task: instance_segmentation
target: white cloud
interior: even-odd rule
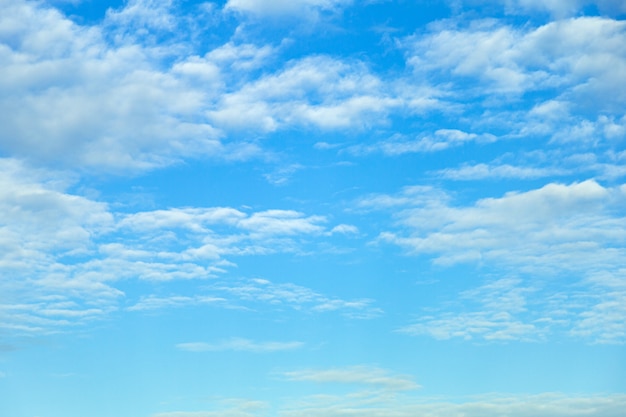
[[[339,11],[343,8],[352,4],[352,0],[228,0],[225,6],[225,10],[238,12],[252,15],[258,17],[283,17],[288,16],[297,17],[309,20],[317,20],[321,13],[335,13]]]
[[[448,179],[457,180],[476,180],[492,178],[499,179],[519,178],[520,179],[531,179],[551,177],[568,174],[566,170],[558,168],[533,167],[517,166],[508,164],[492,165],[481,163],[474,165],[465,165],[459,168],[448,168],[441,170],[435,172],[435,175]]]
[[[261,353],[265,353],[290,350],[298,349],[304,346],[304,343],[296,341],[286,342],[256,342],[248,339],[240,338],[233,338],[216,343],[194,342],[176,344],[177,348],[184,351],[197,352],[220,351],[241,351]]]
[[[509,280],[501,280],[461,295],[461,300],[482,300],[468,310],[467,306],[459,312],[443,311],[428,314],[401,330],[411,334],[427,334],[444,340],[451,337],[497,339],[537,340],[552,332],[568,330],[569,334],[599,343],[625,343],[624,310],[616,307],[623,301],[623,274],[618,273],[626,255],[626,222],[621,209],[626,201],[625,186],[605,188],[592,180],[569,185],[549,184],[539,189],[516,193],[508,193],[499,198],[484,198],[464,207],[453,207],[448,197],[441,197],[427,188],[408,188],[400,196],[374,196],[360,202],[364,207],[399,208],[395,215],[396,224],[403,232],[382,232],[380,241],[399,244],[415,254],[434,255],[434,262],[443,265],[468,263],[487,268],[496,266],[515,273],[523,273],[532,278],[532,284]],[[564,300],[552,299],[541,277],[566,276],[586,291],[583,297],[575,288],[563,287]],[[533,310],[526,312],[524,293],[539,291],[532,299]],[[606,274],[614,278],[609,285],[590,280],[598,274]]]
[[[626,42],[626,25],[621,21],[595,17],[584,17],[550,22],[537,28],[519,29],[508,26],[503,26],[493,19],[473,22],[468,28],[459,28],[449,23],[438,23],[433,26],[431,34],[409,38],[405,42],[408,52],[408,63],[420,74],[443,74],[449,86],[447,90],[452,94],[456,91],[461,91],[465,100],[470,93],[476,96],[494,93],[518,93],[558,88],[560,92],[558,100],[566,101],[578,108],[584,108],[584,99],[597,103],[601,103],[600,107],[594,106],[594,111],[620,111],[620,104],[626,99],[626,91],[621,82],[626,66],[626,54],[621,46]]]
[[[590,290],[580,296],[590,307],[577,309],[578,319],[575,325],[571,330],[572,335],[591,339],[600,344],[617,344],[626,342],[626,269],[613,272],[606,271],[595,273],[585,281]]]
[[[396,214],[397,222],[410,233],[382,232],[380,240],[404,246],[414,253],[434,254],[436,263],[451,264],[459,262],[477,261],[503,265],[512,265],[523,270],[590,271],[598,265],[617,267],[624,252],[624,219],[616,210],[624,201],[625,196],[621,187],[605,188],[593,180],[569,185],[549,184],[539,189],[518,193],[508,193],[502,197],[478,200],[474,205],[465,207],[453,207],[443,200],[427,197],[416,198],[411,202],[412,196],[391,197],[390,201],[408,205]]]
[[[101,27],[78,26],[54,10],[32,2],[17,1],[1,3],[0,26],[6,28],[0,34],[0,98],[0,148],[13,154],[49,164],[62,164],[74,167],[94,167],[107,170],[134,170],[162,166],[176,162],[179,158],[197,155],[219,155],[222,151],[219,132],[197,115],[205,105],[206,94],[190,87],[185,79],[163,67],[162,60],[169,51],[152,49],[136,44],[109,45]],[[143,2],[133,2],[122,12],[130,13]]]
[[[369,319],[377,317],[383,313],[381,309],[373,306],[374,301],[370,299],[346,300],[321,294],[309,288],[291,283],[275,283],[265,279],[251,279],[238,282],[223,282],[208,287],[213,291],[227,299],[237,297],[233,302],[237,305],[252,306],[256,303],[270,304],[278,308],[288,307],[296,310],[316,312],[323,312],[338,311],[348,318],[361,319]]]
[[[388,156],[395,156],[410,153],[427,153],[441,151],[451,148],[461,146],[465,143],[470,142],[486,143],[495,141],[496,137],[490,134],[481,134],[469,133],[456,129],[440,129],[431,134],[426,134],[420,135],[414,140],[407,140],[401,135],[396,135],[387,140],[375,143],[371,145],[355,145],[345,148],[347,152],[357,155],[368,154],[376,152],[382,153]]]
[[[168,281],[216,278],[234,264],[224,257],[300,251],[312,243],[307,237],[324,237],[331,233],[324,217],[287,210],[268,210],[249,213],[229,207],[176,208],[132,213],[116,213],[108,204],[69,192],[74,179],[71,175],[39,169],[31,169],[24,163],[14,159],[0,159],[0,217],[5,222],[0,230],[0,268],[11,276],[12,280],[0,280],[0,308],[4,317],[0,328],[12,329],[17,333],[39,333],[54,332],[104,316],[119,308],[126,295],[116,286],[120,280]],[[226,300],[219,295],[170,296],[144,295],[137,300],[125,300],[132,310],[145,310],[186,305],[227,305]],[[310,294],[312,307],[336,300],[319,295],[307,289],[294,286],[289,288],[295,293]],[[358,305],[346,301],[344,306],[338,306],[334,309],[358,313],[374,310],[365,303]],[[279,302],[284,299],[286,287],[269,285],[268,291]],[[220,294],[233,294],[223,289]],[[263,297],[263,291],[259,289],[258,297]]]
[[[383,123],[387,115],[392,109],[403,105],[402,100],[393,97],[386,92],[384,84],[360,62],[345,62],[325,56],[314,56],[289,62],[284,69],[277,73],[267,75],[242,86],[239,90],[224,95],[214,111],[209,112],[212,122],[220,126],[260,128],[265,131],[273,131],[287,125],[311,125],[327,129],[348,128],[353,127],[359,128]]]
[[[533,293],[537,289],[522,286],[522,281],[518,279],[504,278],[465,292],[461,296],[461,300],[467,300],[478,305],[476,311],[456,313],[450,312],[443,312],[437,315],[428,315],[421,317],[416,323],[402,327],[397,331],[413,335],[426,335],[443,340],[458,337],[467,340],[478,338],[490,341],[523,340],[528,341],[535,341],[541,339],[547,331],[543,325],[537,323],[537,317],[527,313],[527,299],[526,294]]]
[[[593,5],[597,6],[601,12],[618,15],[626,11],[626,5],[620,0],[504,0],[507,12],[514,14],[526,13],[536,11],[545,11],[551,13],[554,17],[561,18],[574,15],[580,12],[584,6]]]
[[[150,30],[165,30],[170,31],[176,28],[177,24],[177,19],[172,13],[173,0],[128,0],[123,7],[117,10],[112,9],[108,9],[106,13],[106,23],[111,24],[123,29],[126,33],[141,31],[146,33]]]
[[[498,417],[502,416],[519,417],[621,417],[626,406],[626,396],[622,394],[590,395],[568,395],[556,393],[547,393],[535,395],[500,395],[494,394],[479,396],[456,398],[443,398],[396,396],[388,396],[373,398],[374,393],[368,391],[345,396],[321,395],[294,399],[277,405],[280,417],[345,417],[349,416],[370,417]],[[265,408],[272,405],[255,401],[239,402],[238,406],[217,411],[169,412],[154,414],[153,417],[258,417],[267,415]]]
[[[329,396],[314,399],[304,406],[295,405],[284,410],[280,415],[287,417],[342,417],[349,416],[372,417],[412,417],[416,416],[433,417],[495,417],[499,416],[518,417],[570,417],[574,416],[599,417],[620,417],[626,404],[626,397],[622,394],[590,396],[570,396],[553,393],[536,395],[519,395],[515,396],[495,395],[449,400],[422,398],[412,401],[402,400],[388,401],[382,404],[369,404],[363,400],[342,398]]]
[[[358,366],[353,367],[324,369],[313,369],[285,372],[284,375],[288,380],[295,381],[305,381],[319,383],[325,383],[360,384],[376,386],[387,391],[406,391],[418,389],[420,386],[416,384],[410,376],[393,374],[386,370],[374,367]]]

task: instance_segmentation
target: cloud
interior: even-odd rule
[[[511,178],[520,179],[531,179],[551,177],[568,174],[567,170],[556,168],[534,167],[515,166],[510,164],[492,165],[481,163],[474,165],[465,165],[459,168],[448,168],[434,172],[434,174],[443,178],[447,179],[464,181],[488,179],[507,179]]]
[[[55,10],[33,2],[3,2],[0,25],[6,28],[0,35],[0,59],[3,63],[0,70],[0,149],[15,155],[51,165],[98,168],[104,170],[121,172],[154,168],[174,163],[182,157],[220,155],[223,149],[219,139],[221,133],[198,115],[206,105],[207,94],[191,87],[186,80],[162,64],[175,51],[159,50],[136,43],[110,44],[102,27],[77,25]],[[122,19],[121,25],[127,25],[126,19],[141,19],[153,26],[167,25],[166,17],[144,1],[132,1],[121,12],[109,12],[109,19]]]
[[[212,344],[210,343],[200,342],[180,343],[175,346],[180,350],[194,352],[223,351],[241,351],[261,353],[265,353],[281,351],[299,349],[305,344],[297,341],[287,342],[257,342],[242,338],[231,338],[231,339]]]
[[[229,0],[223,8],[227,11],[232,11],[246,14],[261,18],[273,18],[290,16],[310,20],[317,20],[322,13],[335,13],[352,4],[352,0]]]
[[[408,205],[395,214],[396,222],[410,233],[384,232],[379,236],[380,241],[392,243],[405,247],[415,254],[434,254],[436,264],[452,264],[460,262],[485,262],[496,264],[514,266],[523,270],[588,271],[602,265],[608,268],[618,266],[622,255],[624,220],[617,208],[625,201],[624,187],[605,188],[593,180],[570,184],[550,184],[538,189],[517,193],[511,192],[499,198],[484,198],[467,207],[454,207],[438,195],[411,196],[407,190],[401,196],[380,196],[365,200],[359,204],[377,204]]]
[[[16,159],[0,158],[0,217],[5,221],[0,233],[0,267],[13,279],[0,281],[0,310],[3,315],[0,329],[10,329],[13,334],[38,334],[61,331],[103,317],[120,308],[121,301],[131,306],[130,310],[149,310],[186,305],[228,305],[223,295],[232,295],[234,288],[222,289],[218,295],[159,295],[139,294],[139,300],[130,299],[117,285],[122,280],[142,280],[149,282],[217,278],[235,264],[225,257],[268,254],[284,252],[298,253],[317,239],[331,234],[325,216],[309,215],[290,210],[270,210],[247,212],[229,207],[195,207],[135,212],[116,212],[109,204],[70,192],[76,185],[73,175],[42,169],[32,169],[25,163]],[[359,306],[350,301],[334,309],[360,314],[374,310],[362,299]],[[319,295],[309,290],[294,286],[290,288],[294,293],[311,294],[313,307],[337,300]],[[281,301],[287,287],[264,285],[275,301]],[[258,297],[264,293],[259,286]]]
[[[536,292],[535,288],[523,286],[520,279],[504,278],[467,291],[461,294],[461,300],[467,300],[474,304],[478,304],[477,311],[456,313],[450,312],[443,312],[435,316],[431,314],[422,317],[415,323],[398,329],[399,332],[414,335],[428,335],[440,340],[444,340],[458,337],[467,340],[478,338],[489,341],[501,341],[512,340],[535,341],[542,339],[547,331],[546,325],[537,320],[542,316],[535,311],[528,312],[527,303],[527,295]]]
[[[372,385],[390,391],[405,391],[414,390],[420,388],[409,376],[392,374],[388,371],[380,368],[360,366],[353,367],[318,370],[313,369],[287,372],[283,374],[288,380],[295,381],[303,381],[321,383],[335,383],[365,385]]]
[[[619,306],[624,296],[622,268],[626,241],[626,224],[622,208],[626,200],[625,186],[604,187],[593,180],[568,185],[552,184],[524,192],[510,192],[501,197],[481,199],[465,206],[453,206],[450,197],[427,187],[409,187],[397,196],[371,196],[358,203],[363,207],[377,207],[384,210],[394,210],[395,230],[382,232],[377,241],[403,246],[412,254],[432,256],[435,264],[446,266],[463,263],[478,266],[487,272],[495,268],[499,274],[508,273],[526,277],[521,280],[501,279],[459,295],[460,310],[438,310],[421,315],[414,324],[401,328],[402,332],[415,335],[428,335],[441,339],[454,338],[496,340],[542,340],[550,334],[559,333],[583,338],[594,343],[625,343],[626,330],[622,324],[626,314]],[[551,287],[548,280],[566,277],[571,284],[564,285],[557,295]],[[532,309],[525,307],[529,293],[534,295],[531,299]],[[614,277],[610,280],[593,280],[596,276]]]
[[[383,397],[372,401],[371,395],[350,395],[344,396],[322,395],[295,399],[277,406],[281,417],[343,417],[350,416],[373,417],[412,417],[416,416],[433,417],[496,417],[505,415],[511,417],[620,417],[626,404],[626,397],[622,394],[594,395],[568,395],[556,393],[547,393],[535,395],[499,395],[495,394],[460,398],[398,397]],[[239,406],[217,411],[169,412],[154,414],[153,417],[258,417],[267,415],[265,408],[268,404],[251,401],[246,402],[241,401]]]
[[[520,14],[538,11],[543,12],[548,12],[557,18],[561,18],[575,15],[580,12],[583,7],[591,5],[597,6],[601,12],[613,15],[618,15],[626,11],[626,5],[619,0],[549,0],[545,1],[537,0],[507,0],[503,2],[507,12],[513,14]],[[489,3],[492,1],[486,1],[483,3]]]
[[[410,402],[398,400],[385,403],[372,405],[350,399],[327,397],[313,401],[305,407],[294,406],[284,411],[281,415],[287,417],[337,417],[341,416],[382,417],[411,417],[416,416],[439,417],[459,416],[470,417],[493,417],[505,415],[511,417],[563,417],[578,416],[601,417],[616,417],[621,416],[623,408],[626,404],[626,398],[623,394],[588,396],[570,396],[553,393],[536,395],[520,395],[514,396],[496,395],[459,399],[452,401],[426,398]]]
[[[381,124],[392,109],[403,105],[403,101],[392,96],[385,90],[385,86],[379,78],[370,72],[362,62],[346,62],[327,56],[319,55],[288,62],[284,68],[276,73],[266,75],[222,96],[214,111],[209,112],[212,121],[215,125],[229,128],[238,127],[256,128],[268,132],[292,125],[310,125],[325,129],[363,128],[372,124]]]
[[[230,281],[217,284],[209,287],[213,291],[227,298],[235,296],[234,303],[254,306],[255,303],[269,304],[277,308],[286,307],[297,310],[313,312],[330,312],[334,311],[341,312],[345,317],[356,319],[369,319],[377,317],[384,313],[381,309],[373,306],[374,301],[370,299],[346,300],[321,294],[309,288],[291,283],[274,283],[268,280],[259,278],[234,282]]]
[[[454,23],[440,22],[433,25],[431,33],[407,38],[404,43],[407,50],[407,62],[418,74],[443,76],[448,84],[447,90],[452,94],[456,91],[462,91],[462,99],[468,99],[468,94],[478,97],[487,94],[520,94],[525,92],[558,89],[558,99],[566,101],[576,108],[584,108],[580,100],[590,100],[595,103],[601,102],[600,107],[594,106],[594,111],[604,111],[619,112],[619,105],[626,96],[626,88],[611,89],[618,84],[626,66],[626,55],[621,47],[626,37],[626,26],[624,22],[598,17],[582,17],[551,22],[536,28],[530,27],[522,29],[502,25],[494,20],[473,21],[467,28],[456,27]]]
[[[378,152],[388,156],[396,156],[411,153],[428,153],[440,151],[455,147],[461,146],[465,143],[471,142],[486,143],[495,141],[496,137],[490,134],[481,134],[469,133],[456,129],[439,129],[431,135],[426,134],[418,136],[415,140],[407,140],[400,135],[396,135],[390,139],[369,145],[354,145],[346,148],[346,151],[355,155],[360,155]]]
[[[615,272],[605,271],[592,274],[585,281],[589,289],[587,292],[580,294],[577,301],[582,301],[590,307],[576,309],[578,316],[574,327],[570,330],[571,335],[591,339],[600,344],[619,344],[626,343],[626,269],[621,269]]]

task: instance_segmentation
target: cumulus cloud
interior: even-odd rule
[[[404,207],[395,216],[398,223],[412,232],[407,235],[391,231],[380,234],[379,240],[404,246],[412,252],[436,255],[435,263],[452,264],[459,262],[486,262],[513,265],[518,268],[533,270],[574,270],[583,271],[593,269],[594,265],[617,266],[622,254],[624,220],[617,209],[625,201],[623,187],[606,188],[592,180],[568,185],[550,184],[538,189],[517,193],[511,192],[499,198],[487,198],[477,201],[473,206],[457,207],[449,205],[447,201],[429,197],[416,198],[412,204],[410,195],[391,197],[390,204],[407,202],[413,207]],[[363,200],[360,204],[377,204],[376,199],[383,201],[385,196]]]
[[[289,62],[284,69],[276,73],[267,75],[243,85],[240,89],[224,95],[214,111],[209,112],[211,119],[217,126],[227,126],[256,127],[268,132],[290,125],[311,125],[326,129],[355,127],[360,128],[370,125],[373,117],[380,123],[393,108],[402,106],[402,100],[391,96],[380,79],[369,71],[362,62],[345,62],[326,56],[319,55]]]
[[[446,82],[452,81],[450,92],[462,91],[465,97],[472,92],[476,96],[495,93],[519,94],[525,92],[558,89],[560,99],[567,101],[575,107],[582,107],[581,100],[592,99],[594,103],[601,103],[600,107],[593,110],[617,111],[626,96],[626,91],[620,82],[626,66],[626,55],[621,47],[626,37],[626,27],[624,22],[600,17],[583,17],[550,22],[540,27],[518,28],[502,25],[494,20],[477,21],[464,28],[445,23],[434,24],[432,33],[409,38],[403,43],[407,49],[407,61],[417,73],[428,75],[440,74],[445,76]]]

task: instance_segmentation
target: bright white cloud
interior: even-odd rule
[[[420,74],[444,74],[446,82],[452,81],[450,93],[461,90],[465,100],[470,93],[479,96],[489,93],[519,93],[557,88],[561,91],[559,97],[577,107],[584,107],[580,100],[593,99],[594,104],[601,100],[601,107],[594,110],[619,111],[620,105],[626,99],[626,90],[621,82],[626,66],[626,54],[621,46],[626,40],[626,26],[624,22],[596,17],[582,17],[551,22],[538,28],[519,29],[502,25],[493,20],[475,21],[465,29],[446,23],[435,24],[432,28],[432,33],[425,36],[415,36],[405,41],[408,52],[408,63]]]
[[[238,90],[224,95],[214,111],[209,112],[214,123],[221,126],[259,128],[265,131],[272,131],[284,126],[295,125],[311,125],[326,129],[341,128],[361,128],[367,126],[381,124],[392,109],[403,105],[403,101],[394,97],[385,91],[385,86],[378,77],[370,73],[362,62],[345,62],[326,56],[315,56],[289,62],[284,69],[277,73],[268,75],[244,85]]]
[[[385,232],[380,235],[380,240],[404,246],[414,253],[435,254],[437,263],[448,264],[467,261],[511,265],[524,270],[565,270],[590,271],[598,265],[617,267],[624,253],[625,219],[619,209],[624,203],[626,196],[622,187],[606,188],[593,181],[586,181],[569,185],[549,184],[541,188],[521,193],[509,193],[499,198],[485,198],[468,207],[453,207],[448,202],[429,198],[423,203],[416,199],[396,214],[398,223],[412,232],[407,235],[394,232]],[[403,202],[412,197],[406,195],[397,202]]]

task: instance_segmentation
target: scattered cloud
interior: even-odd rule
[[[178,208],[130,213],[115,212],[110,205],[67,191],[73,184],[71,175],[41,169],[35,170],[17,159],[0,159],[0,217],[5,220],[0,233],[0,266],[15,279],[0,281],[0,311],[4,314],[0,329],[10,329],[14,334],[55,332],[105,316],[118,309],[127,296],[116,284],[122,280],[166,281],[216,278],[234,265],[227,257],[299,251],[308,245],[306,236],[324,237],[332,233],[324,216],[310,216],[291,210],[268,210],[249,213],[229,207]],[[222,295],[162,296],[144,294],[138,301],[127,300],[130,310],[148,310],[185,305],[224,304]],[[309,294],[313,307],[337,300],[324,297],[304,288],[266,285],[268,292],[278,302],[286,292]],[[334,310],[374,311],[363,300],[361,305],[351,304],[337,305]],[[235,287],[226,287],[221,293],[236,293]],[[263,292],[259,286],[258,296],[263,298]]]
[[[381,309],[373,306],[375,300],[367,299],[345,300],[324,295],[316,292],[312,289],[291,283],[274,283],[265,279],[256,278],[237,282],[229,281],[210,286],[211,290],[228,299],[228,295],[235,297],[234,303],[244,303],[243,306],[259,303],[269,304],[279,308],[286,307],[297,310],[315,312],[325,312],[338,311],[348,318],[363,319],[369,319],[377,317],[384,313]]]
[[[469,301],[478,305],[477,311],[465,312],[463,307],[459,313],[445,312],[441,313],[437,316],[427,315],[419,318],[416,323],[400,328],[399,332],[414,335],[427,335],[442,340],[458,337],[467,340],[478,338],[489,341],[500,341],[513,340],[536,341],[542,338],[546,331],[543,325],[538,324],[535,319],[527,317],[539,312],[528,313],[526,294],[537,292],[531,287],[523,287],[521,279],[504,278],[462,293],[460,299]]]
[[[522,281],[502,279],[459,295],[462,303],[448,311],[438,310],[436,314],[427,313],[411,325],[403,327],[400,331],[411,334],[425,334],[441,339],[460,337],[465,339],[480,338],[487,340],[542,340],[549,332],[569,332],[570,336],[582,337],[597,343],[626,343],[624,327],[620,324],[625,317],[623,309],[618,308],[624,297],[622,272],[626,226],[622,208],[626,195],[624,186],[605,187],[592,180],[568,185],[552,184],[524,192],[510,192],[499,198],[485,198],[463,207],[452,206],[450,197],[427,187],[412,187],[395,196],[372,196],[359,202],[362,206],[394,210],[395,223],[399,231],[382,232],[377,241],[395,244],[407,248],[411,254],[434,256],[433,263],[445,266],[462,263],[473,264],[488,271],[494,266],[497,270],[529,276]],[[548,278],[567,275],[578,288],[562,286],[561,298],[554,298]],[[532,309],[526,310],[526,294],[534,293]],[[609,285],[590,278],[605,275],[612,278]]]

